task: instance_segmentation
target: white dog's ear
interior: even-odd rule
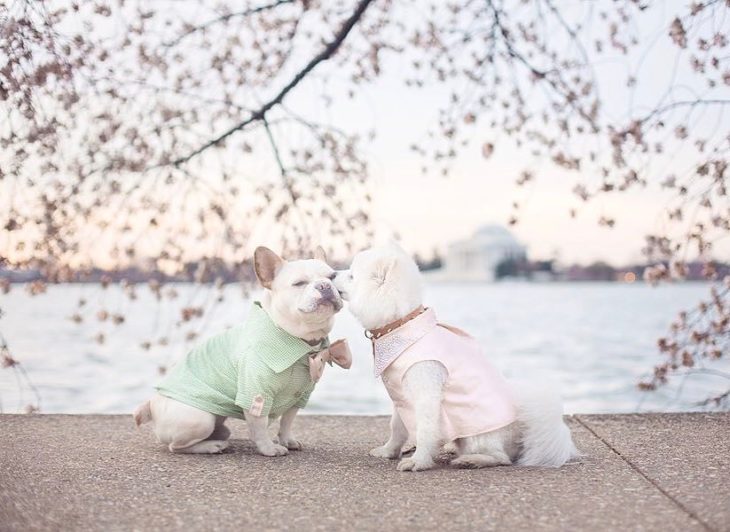
[[[254,268],[256,276],[259,281],[264,288],[270,289],[273,281],[278,271],[285,262],[274,252],[266,247],[260,246],[256,248],[254,255]]]
[[[327,258],[326,253],[323,247],[318,245],[314,252],[314,259],[319,260],[326,263],[327,262]]]
[[[375,263],[372,273],[372,279],[378,286],[382,286],[393,271],[397,265],[397,258],[393,257],[385,257],[387,258],[382,258]]]

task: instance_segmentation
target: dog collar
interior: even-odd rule
[[[402,318],[399,319],[387,324],[380,328],[365,330],[365,336],[371,340],[379,338],[401,327],[427,310],[423,305],[421,305]]]
[[[393,362],[404,352],[436,327],[438,323],[434,311],[429,308],[418,308],[419,313],[407,320],[410,314],[402,319],[402,323],[398,326],[376,338],[375,336],[370,337],[372,343],[374,363],[374,372],[376,377],[380,376],[388,367]]]

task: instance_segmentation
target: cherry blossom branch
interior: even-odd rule
[[[500,10],[495,5],[493,0],[487,0],[487,4],[493,13],[494,19],[494,23],[497,27],[502,37],[509,56],[515,59],[528,69],[535,79],[545,81],[559,94],[564,98],[566,103],[586,121],[596,133],[600,129],[594,118],[590,115],[572,99],[570,93],[566,94],[561,90],[567,85],[556,69],[548,70],[540,70],[530,63],[525,56],[518,52],[513,45],[509,32],[502,22]],[[564,87],[560,87],[558,83],[549,76],[553,73]]]
[[[720,394],[713,397],[708,398],[702,401],[695,403],[694,407],[695,406],[701,407],[708,406],[712,404],[719,405],[724,401],[730,399],[730,388],[725,392]]]
[[[26,370],[18,360],[11,356],[7,342],[3,335],[0,332],[0,369],[10,368],[14,371],[18,386],[19,391],[22,391],[24,381],[25,385],[32,393],[35,397],[36,403],[27,405],[26,410],[29,413],[39,411],[41,406],[41,397],[39,391],[30,378]],[[2,412],[2,405],[0,402],[0,412]],[[2,313],[0,310],[0,317]]]
[[[267,112],[276,106],[282,103],[287,94],[297,86],[312,71],[321,63],[333,56],[347,37],[350,32],[360,19],[373,0],[360,0],[354,12],[344,23],[331,42],[301,70],[295,76],[277,95],[251,114],[248,118],[203,145],[189,154],[170,162],[174,166],[178,166],[187,162],[208,149],[221,143],[230,136],[246,127],[252,123],[263,120]]]

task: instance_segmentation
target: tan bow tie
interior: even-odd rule
[[[352,356],[348,345],[346,339],[341,339],[336,341],[327,348],[312,355],[309,360],[309,368],[312,381],[316,383],[321,378],[326,363],[332,364],[333,362],[345,369],[349,369],[352,362]]]

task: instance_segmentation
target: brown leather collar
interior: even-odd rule
[[[365,331],[365,336],[371,339],[377,339],[404,325],[424,312],[427,309],[422,305],[417,308],[402,318],[399,319],[387,324],[380,328],[368,330]]]

